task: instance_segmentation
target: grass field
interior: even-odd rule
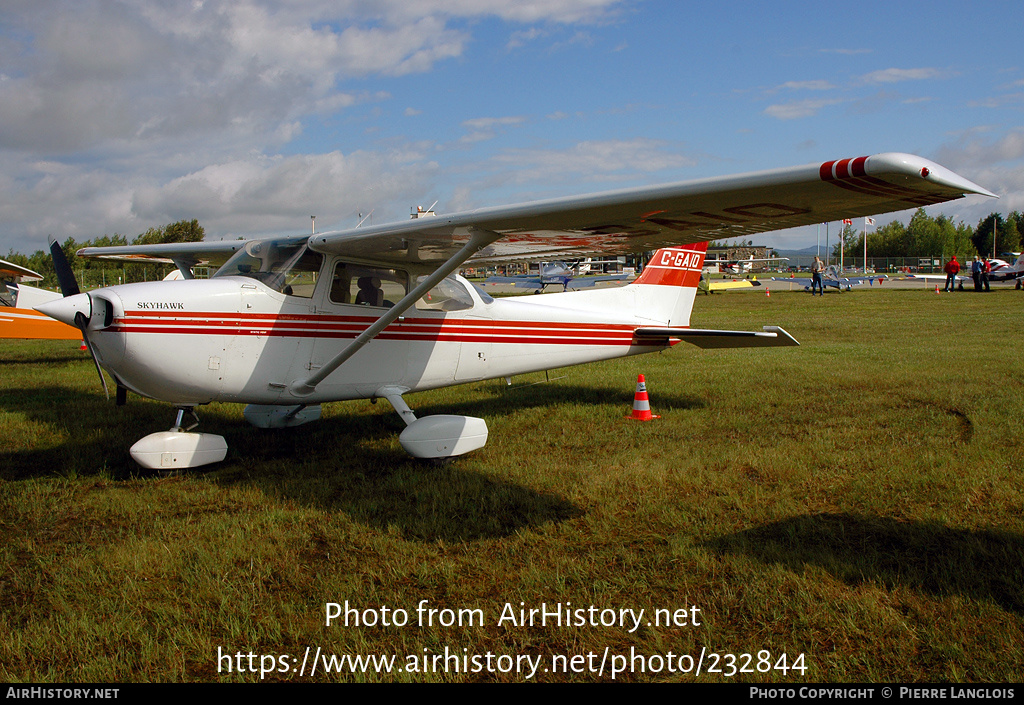
[[[142,472],[126,453],[137,438],[172,425],[172,408],[132,396],[124,409],[104,399],[88,357],[66,342],[1,342],[0,360],[0,681],[606,681],[619,681],[932,682],[1015,682],[1024,671],[1024,500],[1018,444],[1024,436],[1023,295],[1012,290],[937,296],[922,290],[875,290],[813,298],[802,293],[726,294],[697,299],[692,326],[746,329],[781,324],[803,344],[799,349],[704,351],[686,346],[656,354],[540,374],[409,396],[416,413],[456,413],[485,417],[491,436],[485,449],[437,467],[407,458],[396,440],[403,423],[387,404],[351,402],[326,405],[320,422],[289,430],[262,432],[243,423],[240,405],[202,407],[202,430],[227,437],[228,461],[173,478]],[[325,655],[395,655],[397,662],[329,673],[300,668],[308,647]],[[570,624],[525,625],[508,618],[512,609],[594,609]],[[644,373],[657,422],[628,422],[637,373]],[[325,604],[347,602],[375,626],[325,625]],[[641,625],[618,622],[619,611],[644,609]],[[416,610],[420,603],[436,611],[431,625]]]

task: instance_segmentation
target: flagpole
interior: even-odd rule
[[[864,222],[864,262],[865,276],[867,273],[867,249],[868,227],[870,225],[875,225],[874,217],[865,217]]]
[[[826,259],[825,261],[827,267],[830,259],[830,254],[828,245],[829,239],[829,224],[830,223],[826,222]]]
[[[864,253],[863,266],[863,270],[865,277],[867,274],[867,232],[868,218],[865,217],[864,222],[864,226],[863,249]]]

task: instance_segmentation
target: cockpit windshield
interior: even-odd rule
[[[305,238],[301,240],[273,240],[250,242],[227,261],[214,276],[243,276],[259,280],[269,287],[285,295],[312,298],[317,278],[323,262],[323,255],[309,250]]]

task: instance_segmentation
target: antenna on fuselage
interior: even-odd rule
[[[357,216],[361,218],[356,227],[360,227],[365,221],[371,217],[375,209],[369,212],[364,218],[360,212]]]

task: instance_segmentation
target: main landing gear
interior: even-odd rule
[[[443,459],[463,454],[483,447],[486,443],[488,432],[486,423],[482,418],[452,415],[435,415],[418,419],[403,398],[402,394],[404,390],[392,387],[385,387],[378,391],[377,395],[386,398],[408,426],[399,436],[400,444],[411,456],[422,459]]]

